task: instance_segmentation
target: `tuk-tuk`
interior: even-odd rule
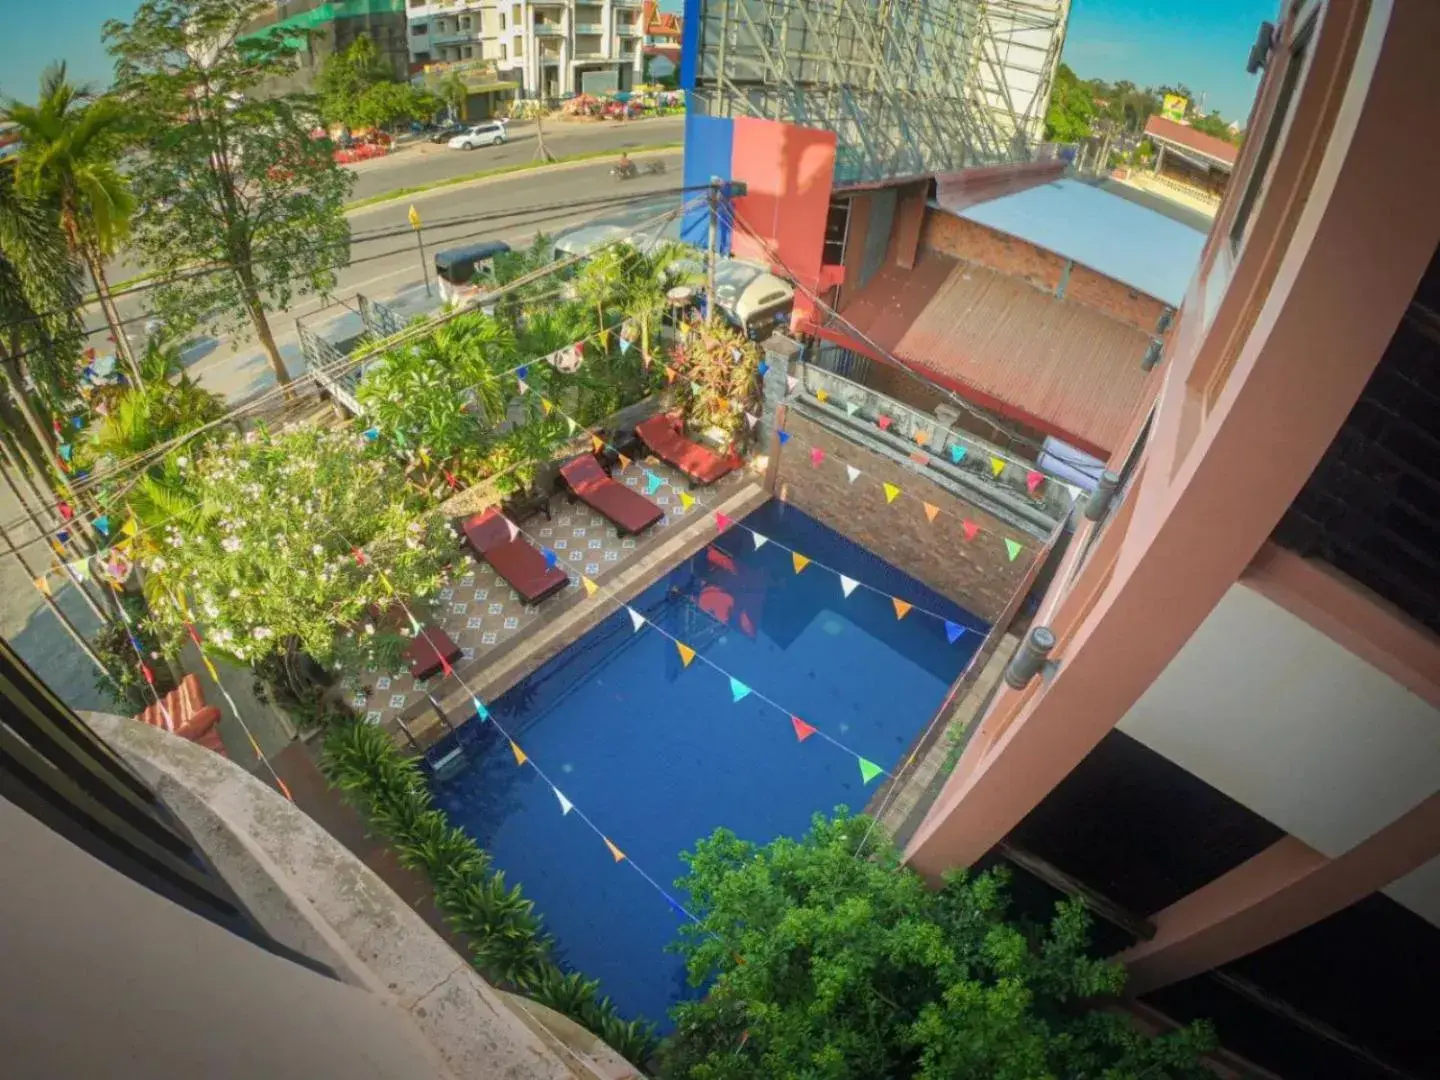
[[[459,304],[479,296],[493,273],[492,261],[495,256],[509,252],[512,248],[504,242],[491,240],[437,252],[434,257],[434,265],[442,301],[451,304]]]

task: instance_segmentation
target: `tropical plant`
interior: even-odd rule
[[[1076,143],[1091,136],[1091,125],[1096,113],[1093,87],[1079,79],[1068,65],[1061,63],[1057,69],[1045,122],[1045,135],[1047,139],[1063,143]]]
[[[404,123],[432,118],[440,107],[439,100],[429,92],[406,83],[382,82],[370,87],[363,93],[355,104],[352,115],[353,125],[383,130]]]
[[[571,440],[567,422],[557,416],[545,417],[532,417],[517,425],[500,437],[483,462],[482,474],[494,478],[495,489],[502,497],[533,488],[539,467],[553,458],[558,450]]]
[[[457,316],[418,342],[390,350],[366,370],[356,394],[381,448],[408,458],[424,450],[424,460],[430,460],[457,475],[473,478],[477,466],[494,440],[493,430],[504,421],[510,399],[518,393],[515,379],[507,374],[517,365],[515,334],[505,322],[477,312]]]
[[[362,101],[371,89],[395,81],[394,74],[381,58],[373,41],[368,34],[361,33],[344,51],[333,53],[326,59],[316,79],[315,90],[322,118],[328,123],[350,127],[368,126],[369,122],[361,117]]]
[[[449,110],[452,120],[462,120],[465,114],[469,93],[468,88],[458,72],[452,71],[439,83],[438,94]]]
[[[103,263],[115,253],[128,235],[135,202],[117,165],[129,113],[117,98],[96,95],[90,88],[70,83],[64,62],[48,66],[41,77],[38,100],[32,106],[9,97],[0,111],[17,128],[21,147],[15,166],[21,187],[34,196],[54,201],[69,250],[87,266],[118,354],[138,377],[134,357],[111,294]]]
[[[14,407],[22,414],[19,425],[7,415],[6,422],[26,450],[21,426],[32,440],[27,449],[43,461],[51,461],[51,426],[41,418],[73,394],[81,348],[79,269],[68,248],[54,200],[28,195],[17,186],[14,168],[0,166],[0,377]]]
[[[423,872],[432,885],[436,906],[471,945],[471,961],[488,980],[528,994],[590,1029],[629,1061],[644,1066],[656,1047],[653,1025],[638,1021],[623,1021],[608,998],[600,996],[597,982],[559,969],[550,957],[552,942],[519,885],[507,886],[502,873],[490,870],[490,859],[465,832],[448,824],[442,811],[435,808],[416,760],[404,756],[380,727],[351,720],[331,723],[324,740],[321,763],[326,776],[392,846],[403,865]]]
[[[667,293],[677,286],[697,284],[704,278],[695,262],[693,250],[677,242],[666,242],[643,251],[629,243],[614,245],[605,249],[586,265],[579,278],[582,291],[592,296],[601,308],[617,312],[626,322],[625,332],[628,339],[637,339],[643,355],[648,356],[668,305]]]
[[[677,396],[689,422],[698,426],[719,428],[733,444],[743,431],[744,413],[758,411],[753,399],[758,391],[758,368],[761,358],[760,347],[727,324],[716,320],[690,326],[689,331],[675,349],[673,368],[679,372]]]
[[[135,240],[158,278],[153,297],[160,317],[177,334],[198,327],[252,325],[280,385],[291,379],[271,329],[267,312],[288,309],[296,295],[332,288],[337,267],[347,264],[350,232],[342,208],[354,177],[336,165],[328,140],[311,137],[316,115],[307,96],[261,93],[262,83],[294,73],[297,46],[280,30],[246,34],[242,29],[272,7],[266,0],[143,0],[130,23],[108,21],[103,34],[116,63],[116,93],[133,112],[146,160],[134,182],[141,209],[134,228]]]
[[[286,657],[292,684],[312,681],[304,672],[305,657],[326,668],[391,667],[411,630],[396,605],[398,597],[416,597],[411,607],[424,612],[456,550],[453,536],[442,520],[424,514],[423,498],[379,455],[363,456],[352,433],[303,427],[272,437],[262,430],[219,443],[186,467],[192,514],[141,535],[146,592],[156,626],[178,635],[191,617],[205,624],[209,645],[247,664],[277,654]]]
[[[682,928],[679,943],[692,985],[711,987],[705,998],[675,1007],[676,1032],[666,1045],[664,1076],[713,1080],[799,1076],[823,1080],[979,1077],[1010,1080],[1050,1077],[1140,1077],[1157,1080],[1208,1076],[1198,1057],[1213,1041],[1204,1024],[1152,1038],[1135,1031],[1120,1014],[1094,1008],[1120,991],[1125,977],[1121,965],[1087,956],[1089,919],[1080,901],[1060,902],[1047,928],[1009,921],[1003,872],[952,873],[936,892],[902,864],[893,844],[841,810],[832,821],[818,814],[804,839],[780,838],[762,847],[720,829],[683,856],[689,869],[680,882],[700,920]],[[864,836],[871,836],[863,857],[856,852]]]
[[[514,287],[498,300],[497,314],[514,322],[519,321],[526,311],[542,310],[555,301],[557,289],[562,289],[572,274],[568,271],[555,271],[547,269],[554,264],[554,238],[538,231],[526,247],[498,254],[492,261],[493,282],[498,286],[510,286],[519,279],[540,271],[547,271],[534,280]]]

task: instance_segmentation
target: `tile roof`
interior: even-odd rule
[[[1139,365],[1150,336],[1076,303],[1060,300],[1014,278],[932,252],[922,251],[913,271],[888,265],[840,308],[843,318],[885,351],[950,388],[1092,452],[1116,450],[1139,406],[1154,394],[1160,375],[1144,373]]]
[[[1157,115],[1150,115],[1145,128],[1145,134],[1171,142],[1217,160],[1232,168],[1238,156],[1239,148],[1223,139],[1200,132],[1188,126]]]

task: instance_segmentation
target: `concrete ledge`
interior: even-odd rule
[[[343,980],[373,994],[402,1011],[434,1053],[436,1074],[514,1080],[568,1080],[609,1075],[592,1066],[580,1072],[581,1053],[561,1054],[536,1035],[499,992],[429,928],[419,916],[354,855],[290,802],[229,760],[157,729],[112,715],[90,713],[84,717],[93,730],[124,757],[187,826],[215,866],[265,930],[281,942],[331,966]]]

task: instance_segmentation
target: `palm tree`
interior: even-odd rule
[[[55,199],[68,248],[87,265],[117,350],[138,379],[139,373],[105,277],[104,260],[113,255],[127,236],[135,202],[115,162],[127,115],[118,99],[95,95],[89,88],[69,82],[64,62],[49,66],[41,76],[39,100],[33,106],[9,98],[3,108],[4,116],[18,127],[23,146],[18,158],[18,180],[29,194]]]
[[[439,85],[439,96],[449,108],[453,122],[462,120],[469,94],[468,88],[458,73],[451,71]]]
[[[692,249],[678,242],[666,242],[642,251],[630,245],[621,245],[605,253],[617,263],[616,276],[621,284],[616,303],[627,320],[639,330],[642,356],[648,357],[653,334],[657,333],[668,304],[667,295],[671,289],[684,285],[697,285],[704,280]]]

